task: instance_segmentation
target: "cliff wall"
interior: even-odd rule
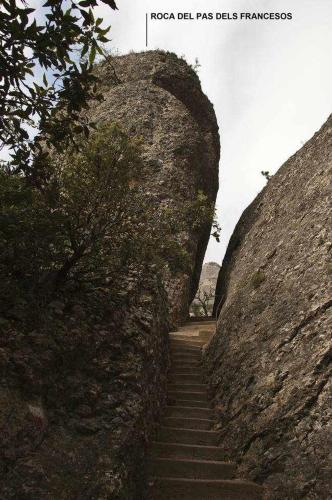
[[[104,101],[93,106],[92,119],[97,123],[105,121],[116,121],[132,136],[139,136],[143,137],[144,161],[149,168],[150,172],[145,191],[158,211],[159,206],[179,207],[184,203],[195,202],[200,190],[206,195],[208,204],[214,205],[218,189],[218,171],[220,152],[220,145],[217,120],[212,105],[202,91],[198,76],[186,62],[173,54],[161,52],[146,52],[114,58],[98,67],[98,75],[101,80],[101,89],[104,97]],[[188,222],[178,235],[182,246],[189,255],[189,269],[184,271],[165,270],[164,279],[171,307],[171,315],[173,323],[182,323],[188,316],[189,306],[195,295],[199,280],[204,256],[211,230],[211,220],[194,229]]]
[[[331,449],[331,368],[332,293],[331,282],[332,258],[331,210],[332,150],[332,116],[317,134],[299,151],[287,161],[243,214],[231,239],[218,280],[215,311],[219,313],[217,331],[206,352],[205,360],[209,373],[215,403],[220,413],[221,443],[227,457],[239,460],[243,474],[268,486],[274,499],[329,499],[332,491],[329,456]]]

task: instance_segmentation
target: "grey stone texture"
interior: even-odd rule
[[[219,313],[216,333],[206,351],[205,361],[210,377],[211,391],[219,413],[220,443],[227,458],[238,460],[244,476],[265,484],[270,490],[271,499],[285,500],[306,499],[328,500],[332,494],[331,449],[331,371],[332,289],[331,284],[332,262],[331,206],[332,156],[332,115],[319,132],[287,161],[243,214],[233,234],[218,280],[215,312]]]
[[[150,171],[146,189],[147,194],[158,209],[162,203],[175,208],[181,203],[194,201],[200,189],[206,194],[210,203],[215,203],[218,187],[218,173],[220,153],[220,144],[217,120],[211,103],[202,91],[199,79],[194,70],[182,59],[173,54],[160,51],[152,51],[112,58],[109,63],[104,63],[97,68],[98,74],[102,82],[100,87],[104,97],[103,102],[95,104],[90,115],[97,123],[111,121],[119,123],[130,135],[143,137],[144,143],[143,158]],[[181,323],[187,319],[189,306],[194,297],[198,284],[205,252],[211,232],[211,224],[205,224],[198,231],[190,226],[179,234],[181,243],[190,256],[190,272],[165,272],[165,283],[170,303],[173,323]]]

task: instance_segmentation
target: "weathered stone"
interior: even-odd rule
[[[144,455],[145,447],[166,397],[165,392],[168,363],[168,340],[166,334],[169,330],[167,296],[162,285],[153,272],[149,274],[145,265],[143,275],[136,271],[136,280],[130,299],[112,310],[106,300],[102,318],[96,323],[93,314],[96,308],[87,301],[82,307],[88,312],[83,323],[71,325],[70,311],[62,316],[61,329],[56,329],[56,342],[50,340],[54,333],[54,321],[40,334],[34,332],[22,334],[14,329],[5,336],[0,336],[1,373],[6,375],[0,381],[0,497],[4,500],[23,498],[41,500],[52,498],[63,500],[74,498],[135,500],[144,488]],[[153,299],[147,303],[147,295]]]
[[[112,58],[111,62],[98,66],[98,76],[102,79],[101,88],[105,101],[94,104],[91,116],[95,122],[117,121],[130,135],[144,137],[144,161],[150,171],[146,191],[157,208],[162,203],[175,207],[185,202],[195,201],[199,189],[207,195],[209,202],[214,203],[218,189],[218,169],[220,153],[220,146],[217,122],[213,107],[202,91],[199,79],[191,67],[185,61],[172,54],[159,51],[134,54]],[[202,264],[211,229],[211,224],[206,224],[198,230],[190,226],[180,234],[181,243],[190,255],[191,272],[165,273],[164,279],[170,301],[173,323],[181,323],[187,319],[189,306],[195,295],[201,272]]]
[[[332,116],[318,133],[299,151],[287,161],[243,214],[231,239],[218,280],[216,309],[219,313],[217,332],[207,350],[205,360],[211,379],[211,388],[220,411],[219,417],[222,424],[221,442],[226,458],[238,458],[243,474],[268,486],[271,491],[271,497],[279,500],[310,499],[329,499],[332,491],[330,462],[331,442],[331,362],[332,296],[330,268],[332,260],[331,243]]]

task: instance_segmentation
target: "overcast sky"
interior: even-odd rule
[[[261,171],[267,170],[273,173],[319,129],[332,110],[332,0],[180,0],[139,0],[117,0],[119,11],[115,12],[106,7],[98,7],[98,13],[111,25],[112,46],[122,53],[145,50],[145,13],[157,12],[293,12],[293,21],[150,21],[149,49],[165,49],[185,56],[188,62],[193,64],[197,56],[201,65],[199,72],[203,89],[214,105],[220,128],[221,140],[220,187],[217,202],[218,216],[222,229],[221,243],[210,241],[205,260],[221,262],[234,227],[243,211],[265,184]]]

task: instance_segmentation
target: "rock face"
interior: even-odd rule
[[[243,214],[233,234],[218,280],[216,309],[219,313],[216,334],[207,349],[205,359],[211,378],[211,389],[220,412],[221,444],[227,458],[239,458],[243,474],[266,485],[271,491],[271,498],[280,500],[301,498],[326,500],[331,497],[332,485],[329,459],[331,450],[331,365],[332,294],[331,283],[332,261],[331,207],[332,151],[332,116],[318,133],[299,151],[287,161]]]
[[[157,210],[161,204],[176,207],[185,202],[195,201],[199,190],[203,191],[210,203],[214,204],[218,188],[218,169],[220,150],[218,127],[213,107],[202,91],[197,75],[187,63],[173,54],[161,52],[146,52],[113,58],[110,62],[99,66],[97,72],[102,81],[101,88],[105,100],[93,107],[92,118],[98,123],[105,121],[117,121],[130,135],[144,137],[144,160],[150,172],[146,190]],[[189,306],[195,295],[199,280],[203,260],[212,225],[208,223],[197,229],[189,225],[179,236],[184,249],[189,253],[190,268],[189,272],[165,272],[165,282],[170,302],[173,323],[180,323],[187,319]]]

